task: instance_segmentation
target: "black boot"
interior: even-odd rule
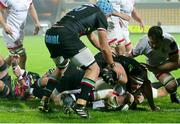
[[[78,115],[83,118],[88,118],[89,116],[88,111],[87,111],[85,106],[79,104],[73,103],[73,105],[72,106],[68,106],[64,107],[64,113],[66,114],[70,114],[74,112]]]
[[[83,118],[88,118],[89,116],[88,111],[87,111],[85,106],[83,105],[78,104],[74,103],[71,107],[76,113],[78,115]]]
[[[40,106],[39,104],[38,109],[42,112],[50,112],[51,110],[51,108],[49,106],[49,98],[47,98],[45,99],[40,101]]]
[[[177,93],[176,92],[171,94],[170,93],[170,98],[172,103],[175,103],[180,104],[180,99]]]

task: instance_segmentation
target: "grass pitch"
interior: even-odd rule
[[[82,119],[75,115],[64,115],[62,109],[58,107],[54,107],[53,112],[51,113],[42,113],[38,111],[37,107],[39,103],[39,100],[27,101],[0,99],[0,123],[5,123],[9,122],[16,123],[130,123],[128,122],[135,123],[180,123],[180,105],[170,103],[169,95],[161,98],[155,99],[155,103],[162,109],[157,112],[152,112],[148,106],[146,100],[142,105],[138,106],[139,109],[135,111],[128,111],[124,112],[116,111],[107,112],[94,110],[89,110],[90,115],[90,119]],[[38,72],[42,74],[50,68],[54,67],[54,64],[49,57],[49,54],[45,46],[44,41],[44,36],[26,36],[24,41],[24,45],[28,56],[27,65],[27,70]],[[6,57],[8,53],[3,42],[1,37],[0,39],[0,54]],[[143,34],[132,34],[131,37],[133,44],[134,46],[138,40]],[[88,47],[90,47],[94,54],[98,51],[92,47],[90,43],[86,42],[87,41],[86,37],[81,38],[84,40]],[[173,71],[173,75],[178,78],[180,74],[180,70],[175,70],[177,71]],[[176,38],[178,43],[180,43],[180,35],[173,34]],[[141,56],[136,59],[139,61],[144,61],[144,57]],[[178,89],[179,94],[180,94],[180,90]],[[11,75],[13,73],[10,71]]]

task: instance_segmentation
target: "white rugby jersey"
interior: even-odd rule
[[[119,0],[120,2],[120,10],[121,12],[126,14],[130,16],[131,16],[131,14],[134,8],[134,4],[135,4],[134,0]],[[122,27],[128,30],[128,27],[129,21],[128,21],[121,19],[123,23]]]
[[[147,57],[147,63],[153,66],[157,66],[166,62],[167,60],[171,55],[178,54],[178,46],[173,36],[169,34],[165,33],[163,35],[164,37],[162,42],[157,50],[153,50],[149,44],[149,39],[147,35],[143,36],[139,41],[134,49],[132,50],[132,54],[133,56],[144,55]]]
[[[26,22],[26,20],[29,8],[32,3],[32,0],[0,0],[0,4],[4,7],[7,8],[8,13],[7,18],[7,23],[11,26],[12,30],[16,31],[17,29],[18,31],[23,29]]]

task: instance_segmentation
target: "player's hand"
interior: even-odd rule
[[[39,31],[41,26],[40,27],[40,23],[36,23],[38,24],[35,24],[35,28],[33,34],[36,35],[37,35]]]
[[[4,28],[4,30],[7,34],[12,35],[12,31],[11,27],[7,24],[5,24],[3,28]]]
[[[115,72],[118,80],[122,82],[120,83],[126,83],[126,79],[125,81],[126,78],[124,76],[124,69],[122,69],[122,65],[120,64],[115,63],[115,66],[112,68]]]
[[[144,22],[141,22],[140,24],[140,28],[142,31],[143,33],[145,30]]]

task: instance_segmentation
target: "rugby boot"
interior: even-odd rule
[[[177,93],[176,92],[171,94],[170,93],[170,98],[172,103],[175,103],[180,104],[180,99]]]
[[[72,110],[78,115],[83,118],[88,118],[89,116],[88,111],[87,111],[85,106],[83,105],[78,104],[74,103],[71,107]]]
[[[39,104],[38,109],[42,112],[50,112],[51,110],[51,108],[49,106],[49,99],[48,98],[44,100],[41,100],[40,102],[40,106]]]
[[[63,103],[64,108],[63,109],[65,114],[69,114],[73,113],[73,109],[71,107],[75,102],[75,101],[72,95],[70,94],[62,94],[61,99]]]

